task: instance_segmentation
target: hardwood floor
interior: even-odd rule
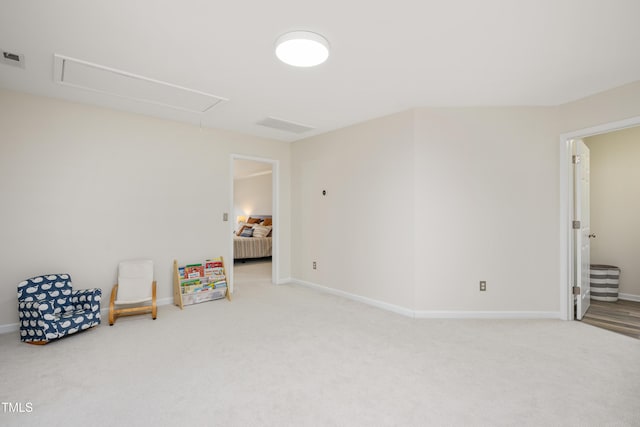
[[[614,302],[605,302],[592,300],[589,308],[582,321],[588,324],[640,339],[640,302],[621,300]]]

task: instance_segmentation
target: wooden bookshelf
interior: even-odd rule
[[[203,302],[227,298],[230,302],[231,296],[228,287],[227,277],[223,257],[219,257],[206,260],[201,263],[187,264],[180,266],[177,260],[174,260],[174,304],[178,306],[182,309],[186,306]]]

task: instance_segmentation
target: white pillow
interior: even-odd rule
[[[270,232],[272,228],[271,226],[254,225],[253,229],[254,227],[253,237],[267,237],[267,236]]]

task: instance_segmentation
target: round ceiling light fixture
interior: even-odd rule
[[[275,52],[277,57],[283,62],[290,65],[298,67],[309,67],[316,66],[326,61],[329,55],[329,43],[324,37],[316,33],[305,31],[293,31],[282,35],[277,39]]]

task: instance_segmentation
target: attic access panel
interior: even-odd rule
[[[217,96],[127,72],[56,54],[54,58],[54,67],[55,79],[60,84],[139,101],[186,111],[203,113],[219,103],[228,99]]]

